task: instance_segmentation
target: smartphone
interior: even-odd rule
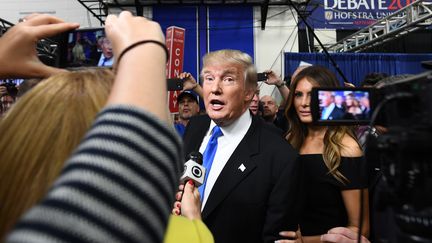
[[[261,73],[257,73],[257,81],[266,81],[268,77],[267,74],[268,73],[263,72]]]
[[[175,91],[182,90],[183,88],[183,81],[185,80],[178,78],[171,78],[167,79],[167,87],[168,91]]]
[[[59,66],[62,68],[91,67],[112,67],[114,59],[112,47],[111,43],[105,34],[104,28],[83,28],[64,33],[59,38],[59,53],[60,51],[59,60]]]
[[[325,88],[319,87],[321,88],[313,88],[311,95],[311,110],[313,122],[318,125],[356,125],[369,124],[375,107],[375,103],[376,91],[372,88]]]

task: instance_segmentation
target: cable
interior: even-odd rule
[[[292,31],[288,38],[284,44],[281,49],[278,53],[279,54],[284,50],[285,47],[288,43],[291,38],[291,37],[295,31]],[[277,60],[279,57],[279,55],[278,55],[275,59],[275,60],[270,67],[270,69],[272,69],[274,65],[275,65]]]
[[[390,101],[394,99],[403,98],[412,98],[414,95],[410,93],[402,92],[399,93],[391,94],[384,97],[384,98],[376,107],[372,115],[370,124],[369,125],[369,129],[375,125],[376,124],[374,124],[377,117],[378,113],[383,106]]]
[[[313,30],[312,33],[315,39],[316,39],[320,46],[323,50],[326,56],[330,61],[335,68],[336,70],[346,83],[350,83],[341,70],[337,64],[328,52],[327,50],[322,43]],[[311,27],[304,17],[300,12],[297,7],[293,4],[292,0],[289,0],[290,3],[304,23],[308,28],[312,28]]]
[[[272,64],[269,69],[271,70],[273,68],[280,56],[279,54],[283,51],[291,38],[294,32],[296,32],[298,32],[294,29],[291,33],[288,38],[285,42],[281,49],[278,53],[278,56],[277,56]],[[299,29],[298,28],[298,24],[296,18],[295,18],[291,8],[289,6],[287,9],[283,10],[283,11],[273,15],[269,18],[272,18],[281,14],[289,10],[290,10],[294,20],[296,23],[296,25],[292,27]],[[264,82],[260,82],[258,85],[258,88],[259,90]],[[273,96],[274,92],[275,92],[276,88],[274,88],[271,93],[270,96]],[[295,42],[296,41],[292,42],[295,43]],[[267,19],[269,19],[268,17]],[[296,34],[297,37],[297,33]],[[292,50],[292,47],[291,48]]]
[[[360,189],[360,211],[359,226],[357,242],[360,243],[361,243],[362,232],[363,224],[364,205],[364,198],[363,189]]]
[[[291,38],[292,34],[297,31],[294,31],[296,30],[292,31],[290,35],[279,52],[278,53],[280,54],[284,49],[285,47],[288,43]],[[270,69],[271,70],[276,63],[277,59],[278,61],[279,56],[280,55],[278,55],[275,59],[275,60],[271,66]],[[275,86],[272,91],[270,96],[274,96],[273,95],[276,89]],[[293,41],[293,45],[295,42],[296,41]],[[260,84],[259,89],[261,86]],[[297,25],[296,26],[298,29]],[[297,34],[296,35],[297,37]],[[292,50],[292,47],[291,48]]]
[[[295,42],[294,41],[290,49],[290,51],[291,53],[294,46]],[[297,38],[298,34],[298,31],[297,31],[295,36],[294,39]]]
[[[401,98],[410,98],[414,97],[414,95],[410,93],[402,92],[399,93],[398,93],[387,95],[384,98],[376,107],[373,112],[369,126],[368,131],[369,135],[373,131],[376,119],[380,111],[384,106],[386,104],[390,101]],[[362,234],[361,234],[363,226],[364,203],[364,197],[363,192],[361,189],[360,202],[360,209],[359,228],[357,242],[361,243],[361,240]],[[366,143],[367,145],[367,140]]]
[[[289,10],[290,8],[289,6],[288,8],[280,12],[270,16],[266,18],[267,20],[277,16]],[[254,22],[256,23],[260,23],[261,21],[261,19],[260,19],[256,21]]]

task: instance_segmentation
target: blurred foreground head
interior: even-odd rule
[[[4,238],[6,233],[23,213],[43,197],[59,174],[65,161],[71,154],[93,122],[97,113],[105,104],[108,98],[114,78],[113,73],[106,69],[89,69],[58,74],[42,81],[27,93],[14,105],[0,122],[0,131],[2,131],[2,137],[0,141],[0,213],[1,217],[0,224],[0,239]]]

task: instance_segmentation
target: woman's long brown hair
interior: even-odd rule
[[[284,112],[289,124],[289,127],[286,138],[295,149],[299,150],[304,142],[308,132],[306,124],[303,124],[298,117],[293,103],[294,99],[294,92],[299,81],[305,78],[315,86],[322,87],[340,87],[340,86],[336,77],[333,73],[326,68],[319,66],[311,66],[304,69],[296,75],[290,86],[290,92],[288,98],[286,111]],[[329,171],[329,173],[342,183],[346,183],[347,179],[338,169],[341,162],[341,151],[343,147],[342,141],[343,137],[347,134],[357,141],[357,139],[351,127],[343,126],[331,126],[328,127],[323,140],[324,145],[323,158],[325,164]]]

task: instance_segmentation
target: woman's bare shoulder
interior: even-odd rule
[[[357,141],[352,137],[350,135],[346,134],[342,139],[342,143],[343,145],[341,149],[341,153],[342,157],[359,157],[363,156],[363,152]]]

